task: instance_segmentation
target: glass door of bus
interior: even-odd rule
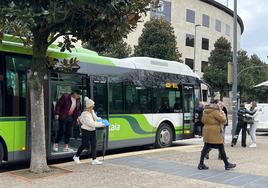
[[[75,119],[71,125],[63,122],[65,120],[56,120],[54,114],[57,102],[59,102],[59,99],[64,95],[69,95],[75,90],[80,90],[81,94],[80,98],[82,110],[84,105],[84,97],[88,95],[88,91],[86,79],[86,75],[78,74],[54,73],[50,73],[50,84],[49,88],[50,92],[49,103],[50,117],[48,121],[49,126],[49,134],[48,143],[50,143],[48,150],[51,155],[74,153],[78,148],[81,143],[81,129],[79,125],[78,126]],[[67,151],[63,148],[67,141],[70,149]],[[58,150],[56,150],[54,146],[55,142],[58,142]],[[60,131],[60,126],[63,126],[63,135]],[[67,103],[65,100],[65,104],[61,105],[62,109]],[[61,135],[59,139],[58,135]]]
[[[1,126],[0,127],[4,125],[6,135],[3,136],[7,139],[8,152],[10,152],[11,156],[8,160],[22,160],[26,159],[27,151],[26,151],[29,147],[27,140],[27,136],[29,133],[29,128],[31,128],[27,124],[26,116],[28,115],[27,108],[27,71],[30,67],[31,59],[26,57],[19,56],[13,55],[6,55],[5,58],[6,66],[5,79],[2,77],[3,80],[5,80],[5,94],[4,101],[2,101],[4,105],[3,112],[5,121],[0,122]]]
[[[190,134],[193,132],[194,118],[194,87],[189,85],[184,85],[183,88],[183,128],[184,134]]]
[[[109,115],[108,108],[108,86],[107,77],[99,76],[91,76],[89,80],[90,80],[90,90],[91,90],[90,94],[90,98],[92,98],[93,99],[95,103],[95,107],[94,109],[98,117],[100,117],[104,119],[108,119],[108,113]],[[100,151],[103,147],[103,146],[104,141],[107,147],[108,137],[108,128],[102,128],[97,130],[97,142],[98,148]]]

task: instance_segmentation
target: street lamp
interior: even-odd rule
[[[233,25],[234,23],[233,36],[233,76],[232,93],[232,109],[233,113],[232,120],[232,136],[234,136],[237,124],[238,119],[238,115],[237,113],[238,109],[237,98],[237,76],[238,78],[237,71],[237,0],[234,0],[234,18]]]
[[[193,69],[194,73],[196,69],[195,70],[196,66],[196,49],[197,51],[196,46],[197,42],[196,44],[197,39],[196,35],[197,37],[197,27],[198,27],[202,26],[200,24],[196,24],[195,27],[194,42],[194,56]]]
[[[268,67],[268,63],[267,65],[259,65],[247,67],[241,70],[237,75],[238,79],[242,73],[247,70],[257,68],[267,68]]]

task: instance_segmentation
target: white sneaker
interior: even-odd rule
[[[80,164],[81,163],[79,157],[75,156],[73,156],[73,159],[76,164]]]
[[[257,147],[255,143],[253,143],[248,147],[251,148],[256,148]]]
[[[100,161],[96,159],[92,161],[92,165],[100,165],[104,163]]]
[[[64,148],[64,152],[74,152],[74,150],[70,148]]]
[[[53,147],[53,151],[56,152],[58,152],[58,147],[54,145]]]

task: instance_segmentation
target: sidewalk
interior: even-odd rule
[[[76,165],[72,162],[54,165],[72,171],[72,172],[57,176],[52,176],[45,178],[29,180],[13,176],[9,172],[0,174],[0,187],[7,188],[23,187],[28,188],[32,187],[41,188],[59,188],[64,187],[69,188],[103,187],[107,188],[146,187],[177,187],[198,188],[202,187],[207,188],[217,187],[221,188],[236,187],[249,187],[264,188],[268,187],[268,173],[267,169],[268,163],[268,137],[267,136],[258,136],[258,148],[241,148],[239,144],[234,148],[230,148],[230,144],[226,143],[226,150],[231,162],[237,163],[237,168],[231,171],[225,171],[223,167],[223,162],[217,159],[218,152],[215,150],[211,151],[210,158],[206,163],[211,169],[207,171],[200,171],[196,169],[199,158],[202,145],[202,139],[195,139],[177,142],[174,147],[163,149],[157,149],[107,156],[104,165],[100,166],[93,166],[89,164],[89,160],[83,160],[81,165]]]

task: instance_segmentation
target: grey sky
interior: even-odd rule
[[[245,50],[250,54],[257,54],[263,61],[268,62],[267,58],[268,52],[268,35],[267,37],[268,29],[268,13],[267,9],[268,5],[268,0],[238,0],[238,13],[244,22],[245,28],[243,35],[242,34],[241,48]],[[233,0],[229,0],[229,8],[233,9]],[[226,5],[227,0],[216,0],[219,2],[225,5]]]

